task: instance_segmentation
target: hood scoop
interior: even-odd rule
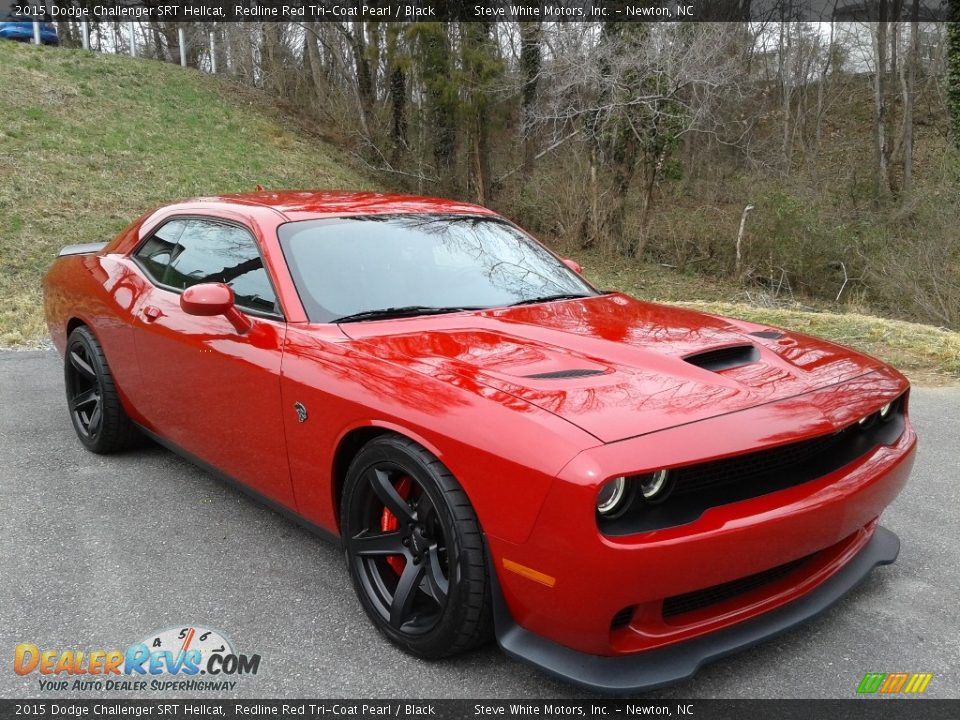
[[[685,362],[709,371],[718,372],[743,366],[755,362],[760,359],[760,352],[754,345],[745,344],[718,348],[690,355],[683,358]]]
[[[604,370],[584,368],[576,368],[572,369],[561,370],[537,373],[523,376],[533,379],[563,379],[587,377],[604,374]]]

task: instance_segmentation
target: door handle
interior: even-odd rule
[[[164,313],[158,308],[154,306],[148,306],[143,309],[143,314],[147,322],[153,322],[160,318]]]

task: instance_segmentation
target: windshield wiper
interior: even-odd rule
[[[436,307],[416,305],[409,306],[395,307],[362,311],[341,317],[332,322],[339,323],[344,323],[369,320],[410,317],[425,315],[434,315],[481,309],[477,307]]]
[[[573,299],[593,297],[593,295],[589,295],[574,293],[560,293],[562,294],[557,294],[534,298],[524,300],[513,303],[509,306],[512,307],[553,301]]]

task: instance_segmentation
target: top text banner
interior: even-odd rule
[[[292,0],[285,2],[238,0],[177,0],[170,2],[142,0],[21,0],[14,3],[14,13],[24,19],[98,21],[259,22],[340,22],[358,20],[414,22],[419,21],[461,21],[494,22],[498,21],[585,22],[619,21],[628,22],[724,22],[845,21],[910,20],[913,12],[913,2],[887,3],[902,8],[899,17],[879,17],[879,3],[874,0],[558,0],[529,1],[487,0],[479,2],[463,0]],[[920,0],[919,17],[921,21],[949,20],[948,0]]]

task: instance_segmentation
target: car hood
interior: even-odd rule
[[[858,376],[882,366],[881,362],[825,341],[764,326],[637,300],[623,294],[608,294],[597,297],[478,312],[342,325],[341,329],[363,350],[387,361],[454,382],[459,377],[508,393],[570,422],[603,442],[612,442],[802,394]]]

